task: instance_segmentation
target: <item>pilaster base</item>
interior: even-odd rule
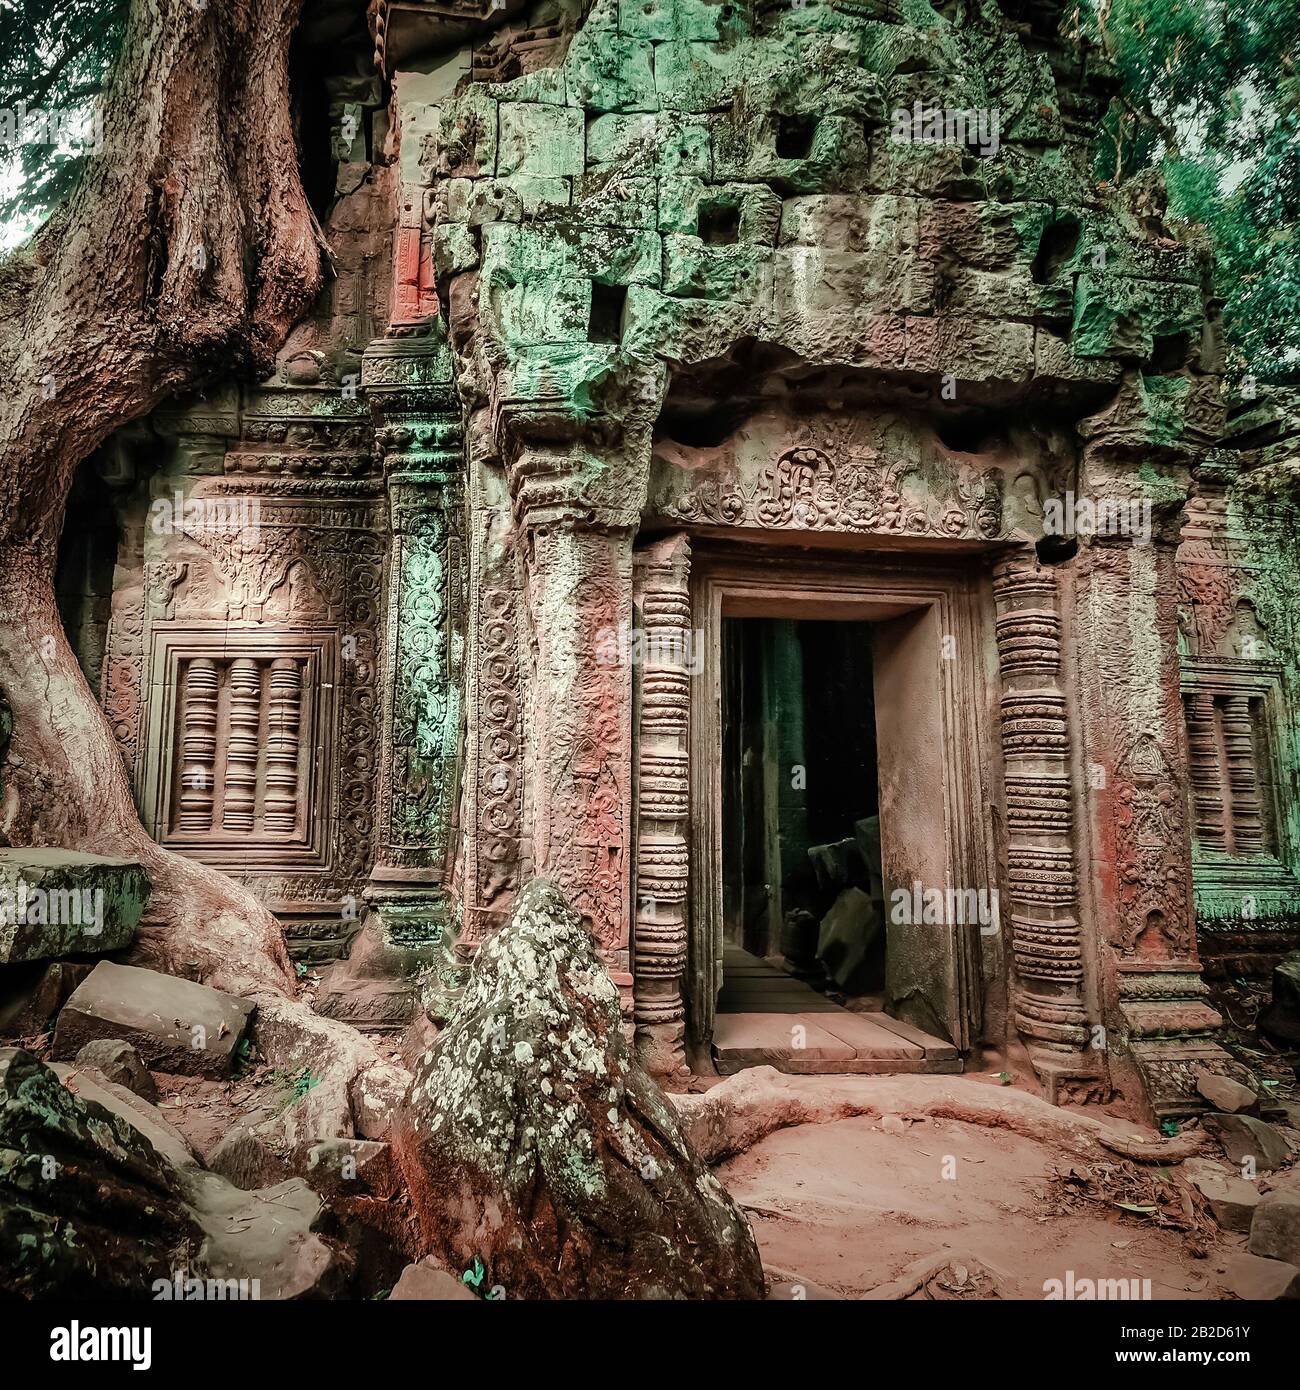
[[[347,960],[330,969],[316,1003],[317,1012],[374,1031],[400,1031],[421,1009],[438,1024],[444,1023],[463,984],[465,970],[454,955],[455,927],[450,907],[442,890],[423,885],[372,884],[366,894],[371,910]]]

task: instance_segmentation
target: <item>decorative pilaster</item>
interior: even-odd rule
[[[405,945],[442,941],[448,925],[445,879],[458,780],[458,749],[461,720],[459,673],[453,663],[463,567],[460,412],[450,382],[450,362],[440,337],[378,343],[367,353],[363,378],[379,423],[378,436],[384,453],[391,536],[385,614],[386,679],[375,862],[369,897]]]
[[[633,649],[640,652],[635,917],[633,945],[634,1015],[638,1053],[652,1074],[666,1076],[685,1071],[683,981],[687,957],[686,903],[689,871],[689,751],[688,732],[691,632],[689,540],[682,534],[659,541],[634,555],[634,602],[642,620]]]
[[[460,409],[452,387],[450,359],[440,330],[423,336],[379,341],[366,350],[362,377],[377,422],[376,437],[383,452],[390,535],[383,637],[386,668],[373,869],[365,895],[372,912],[343,971],[332,975],[316,1004],[320,1012],[379,1027],[403,1024],[415,1007],[415,978],[425,981],[419,1002],[435,1017],[445,1016],[461,975],[454,953],[456,929],[447,888],[449,851],[459,783],[460,704],[459,636],[463,554]]]
[[[645,503],[649,471],[651,429],[667,379],[664,368],[633,364],[615,389],[611,380],[601,392],[616,407],[607,415],[576,408],[573,399],[539,393],[556,389],[554,370],[497,384],[505,403],[497,421],[497,437],[509,484],[516,537],[523,556],[535,657],[529,704],[533,870],[555,882],[591,929],[623,998],[625,1017],[631,1018],[632,664],[619,658],[618,642],[632,626],[632,544]]]
[[[1007,877],[1010,897],[1015,1019],[1038,1073],[1053,1101],[1063,1080],[1096,1075],[1096,1062],[1086,1051],[1090,1039],[1084,1001],[1084,969],[1079,924],[1066,703],[1060,683],[1061,645],[1057,585],[1054,573],[1029,557],[1018,557],[1000,564],[995,574],[996,630],[1002,679],[1001,724],[1007,811]]]
[[[1089,760],[1088,825],[1102,1010],[1112,1077],[1133,1096],[1138,1082],[1152,1111],[1161,1119],[1206,1109],[1195,1082],[1200,1070],[1232,1073],[1234,1065],[1213,1037],[1222,1020],[1209,1004],[1197,952],[1192,876],[1192,813],[1206,825],[1216,812],[1203,790],[1197,798],[1189,779],[1189,741],[1180,670],[1176,551],[1189,482],[1186,464],[1173,453],[1153,465],[1149,446],[1138,447],[1110,417],[1094,417],[1097,440],[1086,446],[1078,486],[1082,496],[1117,501],[1146,524],[1080,537],[1078,554],[1071,563],[1080,689],[1081,741]],[[1210,711],[1194,707],[1192,738],[1204,749]]]

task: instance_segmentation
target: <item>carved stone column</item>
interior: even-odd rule
[[[637,833],[633,954],[634,1014],[638,1052],[652,1074],[664,1076],[685,1072],[683,978],[687,956],[686,904],[689,876],[689,730],[691,630],[689,540],[679,533],[634,554],[634,600],[641,621],[628,650],[638,652]]]
[[[630,631],[632,616],[632,544],[647,493],[651,426],[665,382],[664,369],[651,366],[621,381],[610,413],[588,416],[544,397],[524,398],[518,387],[500,389],[506,400],[498,425],[526,576],[527,600],[535,658],[529,705],[533,869],[556,883],[590,927],[623,997],[625,1017],[631,1017],[632,737],[633,699],[632,663],[619,659],[618,635]]]
[[[1173,455],[1159,467],[1136,461],[1130,441],[1113,419],[1096,421],[1097,439],[1086,448],[1079,486],[1085,497],[1143,502],[1148,520],[1146,532],[1085,535],[1070,568],[1074,587],[1083,746],[1088,760],[1092,894],[1103,937],[1097,942],[1111,1070],[1116,1079],[1142,1091],[1156,1116],[1177,1116],[1205,1108],[1194,1083],[1199,1068],[1231,1073],[1233,1064],[1212,1036],[1222,1021],[1207,1001],[1197,951],[1192,878],[1191,815],[1211,825],[1216,808],[1189,783],[1189,737],[1180,682],[1176,550],[1188,484],[1188,471]],[[1193,711],[1191,736],[1204,753],[1204,711]]]
[[[1002,679],[1001,730],[1005,771],[1007,858],[1016,1024],[1051,1100],[1056,1100],[1063,1082],[1096,1075],[1097,1063],[1087,1050],[1090,1039],[1084,999],[1084,965],[1080,934],[1066,699],[1061,686],[1061,636],[1056,575],[1030,555],[1004,561],[995,571],[996,633]]]
[[[377,437],[383,450],[390,533],[384,628],[385,674],[374,861],[366,898],[374,913],[349,958],[347,976],[333,977],[322,997],[326,1012],[376,1026],[400,1023],[412,1012],[412,979],[418,972],[431,982],[422,1003],[439,1015],[460,981],[453,949],[455,934],[446,883],[457,791],[461,724],[459,648],[463,497],[460,411],[451,382],[450,360],[440,333],[428,336],[376,342],[366,351],[362,378],[377,422]]]
[[[536,781],[534,789],[534,861],[538,872],[555,882],[592,930],[613,973],[628,985],[632,769],[631,764],[632,668],[609,655],[611,643],[631,627],[632,533],[627,527],[592,528],[578,514],[549,512],[527,520],[530,598],[537,654],[533,717]]]

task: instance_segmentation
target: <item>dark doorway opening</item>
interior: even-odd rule
[[[722,783],[724,970],[720,1010],[745,1011],[757,986],[744,983],[761,961],[834,1001],[869,1010],[884,1009],[887,933],[881,866],[878,774],[871,623],[746,617],[723,619]]]

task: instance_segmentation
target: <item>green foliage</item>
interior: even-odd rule
[[[1159,167],[1165,175],[1171,218],[1209,231],[1215,248],[1230,372],[1266,380],[1292,376],[1300,367],[1300,82],[1296,59],[1300,36],[1300,0],[1081,0],[1069,21],[1080,36],[1100,48],[1114,66],[1121,90],[1103,126],[1097,152],[1098,177],[1119,184],[1146,168]]]
[[[127,0],[0,0],[0,108],[15,123],[0,129],[0,221],[7,229],[29,226],[42,219],[72,191],[87,157],[86,151],[16,138],[14,127],[19,110],[88,113],[102,89],[121,44],[127,12]]]

